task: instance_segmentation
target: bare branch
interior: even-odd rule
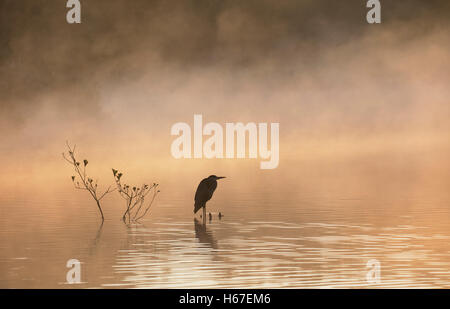
[[[130,188],[130,186],[126,184],[122,184],[122,178],[123,174],[118,171],[119,170],[112,169],[113,174],[117,187],[118,192],[122,198],[124,198],[126,202],[126,209],[124,213],[122,218],[125,223],[127,219],[129,224],[132,221],[136,221],[141,218],[145,216],[159,191],[156,191],[157,184],[155,182],[151,187],[144,183],[140,186],[134,186]],[[144,209],[143,207],[146,197],[150,192],[154,192],[153,198],[149,205]]]
[[[88,176],[87,171],[88,160],[84,159],[83,162],[83,169],[80,168],[81,163],[76,158],[75,153],[76,145],[72,148],[67,140],[66,145],[68,149],[67,154],[65,153],[62,154],[65,161],[66,161],[73,166],[74,170],[78,177],[72,175],[72,180],[74,184],[75,189],[84,190],[88,191],[96,203],[102,218],[102,221],[104,221],[104,216],[100,201],[103,197],[110,193],[115,190],[110,190],[111,186],[98,198],[97,191],[98,186],[96,180],[94,184],[93,179]],[[78,181],[75,180],[78,178]]]

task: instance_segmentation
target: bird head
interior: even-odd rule
[[[227,177],[212,175],[211,175],[208,177],[216,180],[224,178],[225,178]]]

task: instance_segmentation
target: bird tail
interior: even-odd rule
[[[194,214],[200,209],[205,206],[205,203],[203,203],[195,202],[194,207]]]

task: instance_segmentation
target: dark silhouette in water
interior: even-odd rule
[[[209,213],[209,221],[213,220],[212,219],[212,215],[213,214]]]
[[[198,187],[195,195],[194,214],[201,208],[203,208],[203,219],[205,222],[206,218],[206,202],[210,200],[211,199],[214,192],[217,187],[217,179],[221,179],[226,177],[219,177],[215,175],[212,175],[207,178],[203,179],[200,183]]]
[[[160,190],[156,190],[160,184],[154,183],[151,186],[146,184],[139,186],[131,186],[122,182],[123,173],[122,173],[115,169],[112,169],[113,174],[115,182],[116,183],[118,192],[122,198],[126,201],[126,210],[123,214],[122,219],[125,224],[128,217],[128,224],[132,222],[137,222],[147,214]],[[153,192],[150,203],[144,205],[145,199],[150,192]]]
[[[116,189],[111,189],[111,185],[107,190],[102,193],[98,193],[98,185],[97,181],[89,177],[87,173],[87,166],[89,162],[87,159],[84,159],[82,165],[78,160],[75,155],[76,144],[72,148],[67,141],[66,143],[68,150],[68,154],[62,153],[63,158],[71,165],[73,166],[76,175],[72,175],[71,178],[73,184],[76,189],[88,191],[96,203],[102,219],[102,223],[104,220],[104,214],[101,205],[101,200],[108,194],[114,191]]]
[[[210,231],[208,231],[205,224],[201,224],[196,218],[194,218],[195,232],[195,237],[198,239],[200,243],[205,244],[209,247],[213,249],[217,249],[218,248],[217,243],[212,234]]]

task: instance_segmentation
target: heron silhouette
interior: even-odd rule
[[[198,186],[195,196],[194,201],[195,199],[194,210],[194,215],[199,209],[203,208],[203,220],[206,221],[206,202],[211,199],[213,194],[217,187],[217,180],[226,177],[219,177],[215,175],[212,175],[207,178],[203,179]]]

